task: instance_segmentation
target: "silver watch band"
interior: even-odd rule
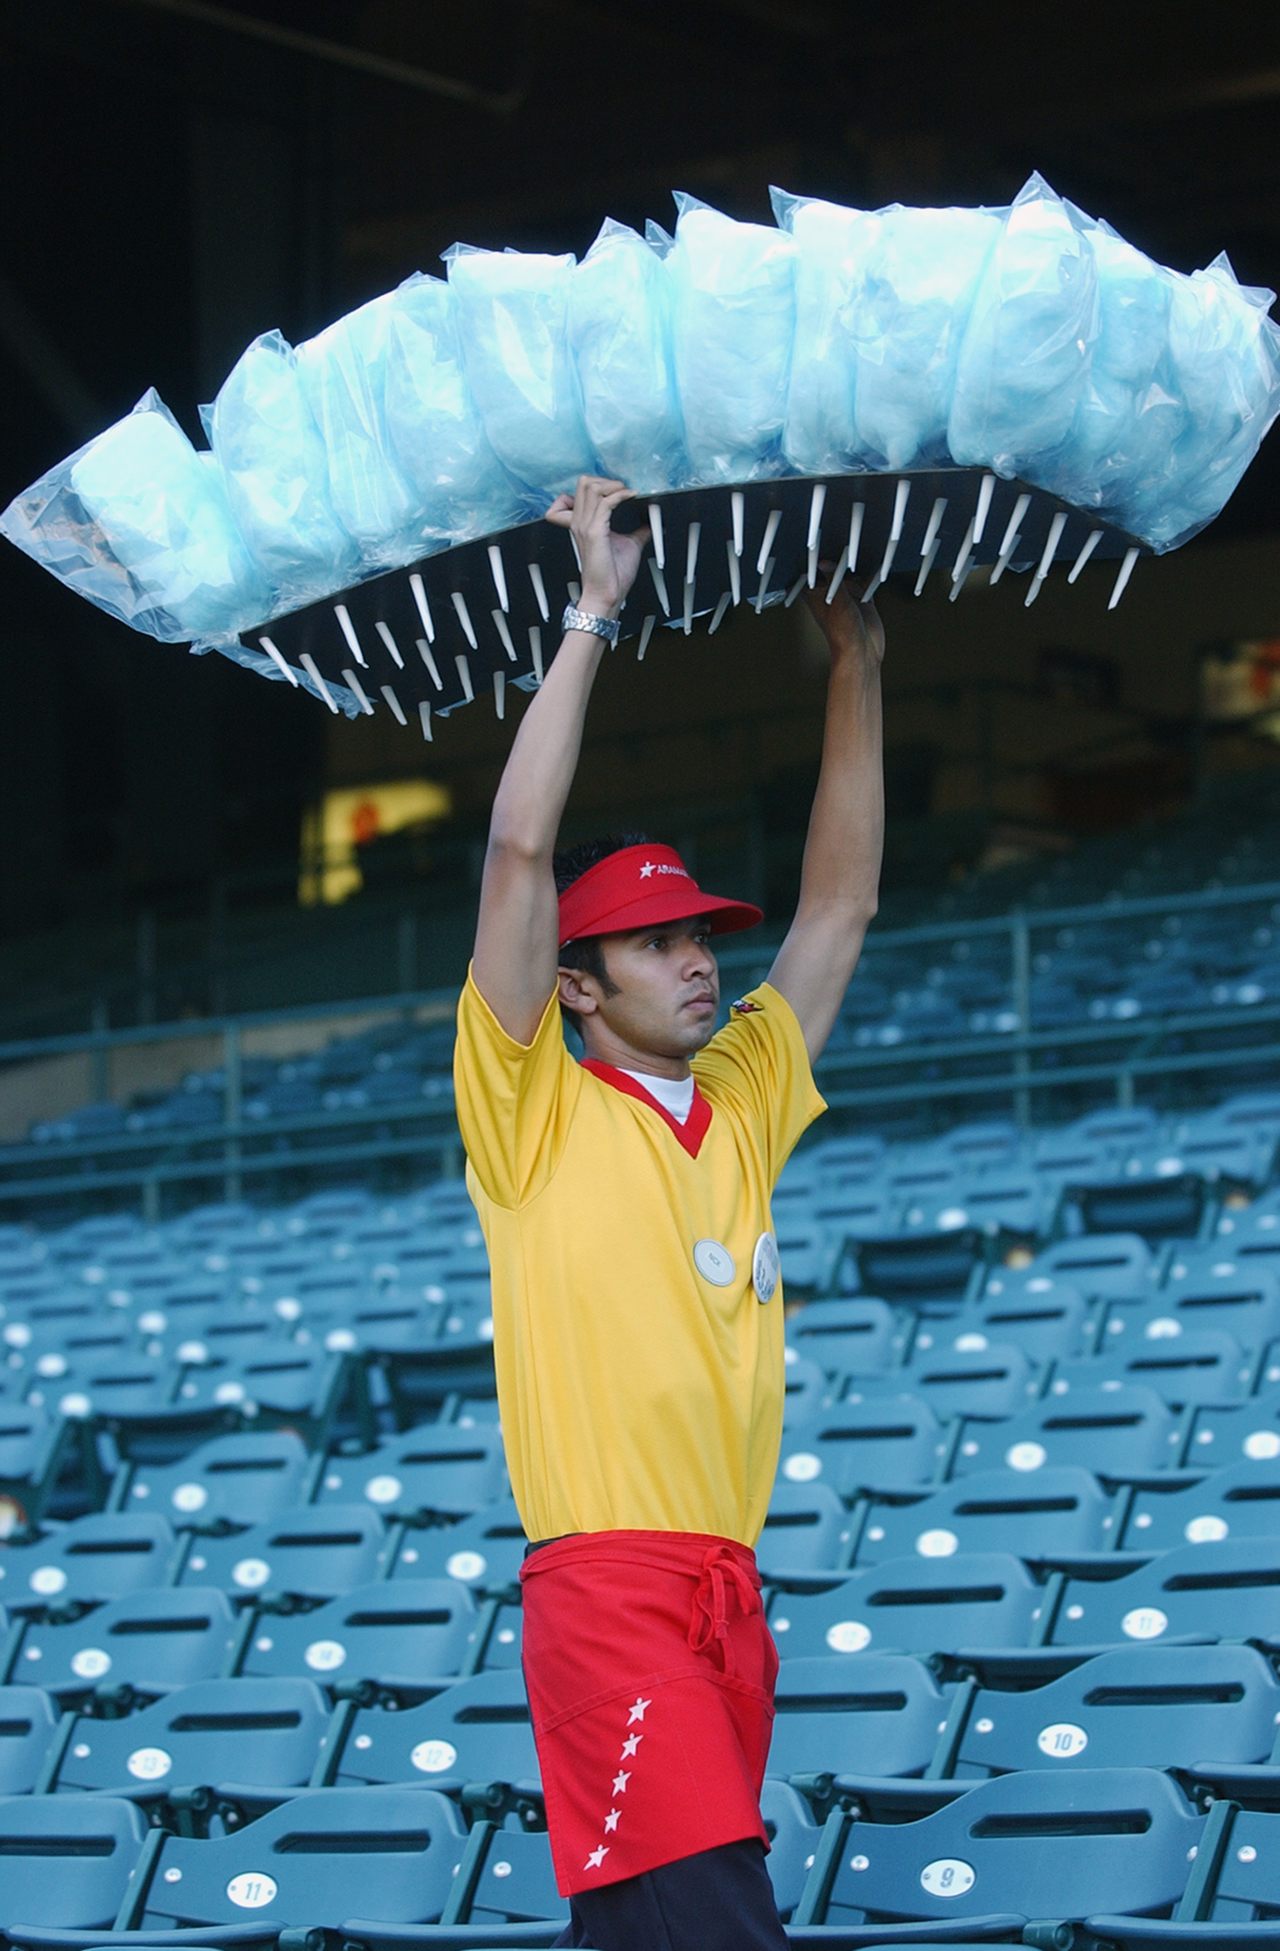
[[[562,618],[562,631],[577,630],[598,636],[612,646],[617,644],[621,624],[617,618],[611,619],[585,612],[570,604],[565,609]]]

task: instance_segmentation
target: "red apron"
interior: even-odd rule
[[[771,1733],[778,1655],[764,1617],[754,1553],[742,1544],[708,1535],[622,1530],[568,1537],[538,1549],[522,1565],[524,1670],[540,1764],[557,1885],[563,1896],[599,1887],[722,1844],[756,1836],[769,1847],[758,1805]]]

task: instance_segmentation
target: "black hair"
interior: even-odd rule
[[[605,836],[581,842],[554,853],[553,866],[557,895],[561,894],[589,870],[613,854],[628,847],[654,843],[651,835],[637,831]],[[602,935],[589,935],[560,946],[558,953],[559,965],[591,976],[598,982],[606,996],[617,995],[618,989],[609,976],[605,962]],[[561,1011],[564,1022],[582,1034],[576,1012],[562,1004]]]

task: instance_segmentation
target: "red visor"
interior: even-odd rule
[[[586,936],[632,930],[705,915],[713,933],[735,932],[756,926],[764,917],[761,908],[711,895],[700,889],[674,848],[646,843],[617,850],[585,872],[559,898],[560,946]]]

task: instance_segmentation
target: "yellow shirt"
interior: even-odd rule
[[[730,1021],[693,1061],[695,1104],[684,1128],[621,1073],[588,1070],[565,1047],[556,997],[550,999],[532,1043],[525,1047],[504,1032],[469,975],[459,1005],[454,1084],[472,1194],[489,1249],[499,1406],[514,1494],[530,1538],[621,1528],[710,1533],[753,1546],[763,1526],[777,1466],[784,1392],[782,1283],[762,1305],[753,1288],[753,1249],[770,1224],[771,1190],[798,1137],[826,1105],[815,1088],[799,1023],[783,996],[765,983],[733,1008]]]

